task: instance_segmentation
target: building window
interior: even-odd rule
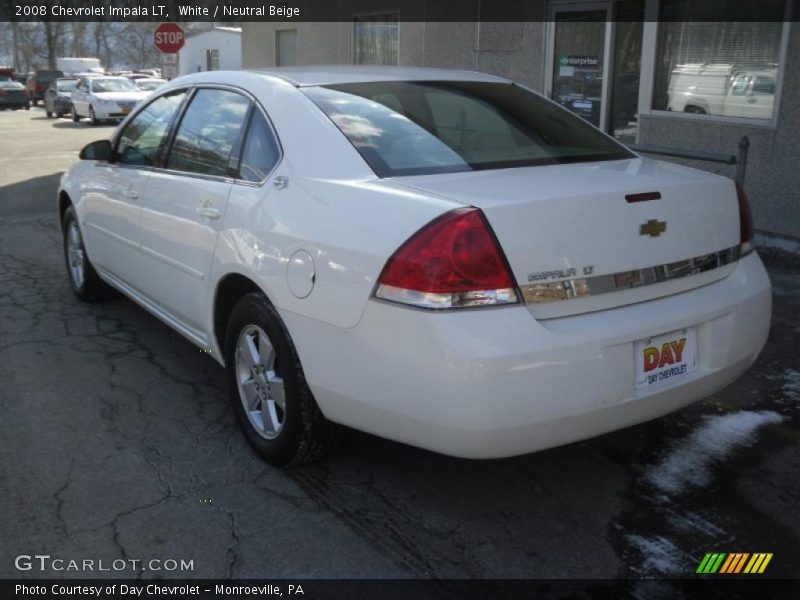
[[[381,65],[398,65],[399,24],[397,12],[389,14],[373,15],[354,18],[354,64]]]
[[[297,30],[294,29],[290,30],[277,30],[275,33],[275,62],[276,66],[292,66],[297,64]]]
[[[219,55],[219,49],[206,49],[206,71],[212,71],[219,70],[220,66]]]
[[[783,29],[782,17],[785,9],[784,0],[762,0],[762,8],[775,22],[752,22],[732,20],[721,15],[719,21],[709,20],[709,6],[700,0],[661,0],[661,18],[652,109],[688,113],[767,120],[772,119],[776,106],[775,90],[779,71]]]

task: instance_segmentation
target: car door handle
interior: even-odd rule
[[[135,190],[127,190],[123,192],[123,196],[130,199],[138,199],[139,195]]]
[[[196,210],[199,215],[212,219],[218,219],[222,214],[220,210],[212,207],[200,206]]]

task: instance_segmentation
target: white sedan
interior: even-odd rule
[[[753,247],[753,228],[745,192],[729,178],[641,157],[551,101],[505,79],[476,73],[433,69],[336,67],[197,73],[171,81],[132,114],[109,140],[92,143],[62,180],[58,198],[69,280],[77,297],[93,303],[116,287],[226,366],[231,404],[249,442],[266,460],[280,465],[318,458],[332,445],[339,424],[450,455],[483,458],[515,455],[587,438],[663,415],[726,387],[753,364],[768,336],[771,308],[770,281]]]
[[[87,76],[80,79],[72,93],[71,97],[73,108],[73,119],[76,123],[83,117],[89,117],[93,125],[110,120],[119,121],[132,112],[139,102],[148,97],[149,93],[139,89],[133,82],[124,77]]]

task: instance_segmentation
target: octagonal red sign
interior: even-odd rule
[[[185,35],[183,30],[177,23],[165,23],[158,26],[154,33],[154,44],[161,52],[169,54],[176,53],[184,46],[185,40]]]

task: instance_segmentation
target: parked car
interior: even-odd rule
[[[134,82],[138,80],[151,78],[153,77],[149,74],[139,73],[132,73],[124,76],[126,76],[126,77]]]
[[[73,119],[76,123],[83,117],[89,117],[93,125],[109,120],[120,121],[131,112],[138,103],[149,95],[145,92],[141,91],[128,79],[124,77],[98,77],[85,77],[80,79],[71,94]]]
[[[320,457],[334,442],[338,423],[452,456],[485,458],[515,455],[587,438],[666,414],[729,385],[753,364],[768,336],[771,306],[770,281],[754,248],[752,222],[745,191],[728,178],[639,156],[556,103],[502,78],[470,72],[382,66],[285,68],[256,72],[202,72],[174,79],[149,98],[110,137],[84,147],[80,161],[63,177],[57,196],[69,282],[77,297],[92,302],[104,299],[110,287],[122,291],[226,367],[230,400],[248,441],[265,459],[278,465]]]
[[[157,78],[146,78],[142,79],[135,80],[136,87],[141,90],[150,93],[157,89],[166,83],[166,80]]]
[[[22,84],[24,87],[26,83],[31,74],[29,73],[17,73],[12,76],[12,80]]]
[[[24,109],[29,110],[30,104],[27,92],[22,84],[12,81],[0,81],[0,110],[11,109]]]
[[[75,90],[78,80],[71,78],[59,78],[51,84],[45,94],[44,102],[47,118],[54,116],[59,119],[66,114],[70,114],[72,110],[71,93]]]
[[[37,70],[28,77],[25,86],[28,92],[30,99],[34,106],[38,104],[38,102],[43,100],[45,91],[54,80],[64,77],[64,73],[59,70]]]

